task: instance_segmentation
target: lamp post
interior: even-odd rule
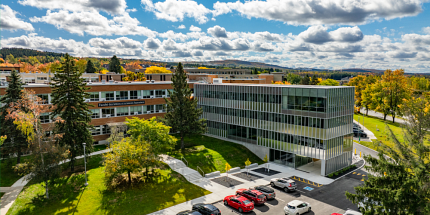
[[[86,153],[85,149],[86,143],[83,143],[84,151],[84,159],[85,173],[85,184],[83,185],[88,186],[87,180],[86,167]]]

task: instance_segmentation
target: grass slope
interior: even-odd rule
[[[0,187],[9,187],[13,185],[14,183],[22,177],[14,171],[12,167],[16,165],[16,158],[10,158],[8,159],[0,160]],[[24,156],[22,157],[21,158],[21,163],[22,163],[26,162],[29,158],[29,156]]]
[[[217,171],[225,172],[225,163],[228,162],[232,168],[237,167],[245,168],[245,162],[248,158],[253,163],[263,164],[262,160],[244,146],[234,143],[202,135],[197,135],[184,139],[186,149],[183,152],[179,149],[180,145],[180,141],[178,141],[177,150],[169,154],[179,160],[183,155],[188,162],[190,168],[197,169],[198,165],[206,173]]]
[[[165,164],[163,168],[156,170],[161,174],[152,182],[135,184],[131,187],[121,187],[114,190],[108,190],[104,183],[104,173],[101,154],[93,157],[87,163],[88,187],[84,187],[85,178],[82,172],[76,173],[62,172],[65,176],[61,178],[55,187],[50,188],[50,199],[45,199],[45,193],[42,183],[31,181],[20,194],[7,215],[36,214],[148,214],[210,193],[210,192],[192,184],[187,181],[180,175],[173,171]],[[79,159],[75,168],[79,171],[83,169],[83,159]]]

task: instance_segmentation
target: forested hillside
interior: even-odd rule
[[[66,54],[62,53],[58,53],[41,51],[31,49],[15,48],[2,48],[0,51],[1,58],[5,59],[9,54],[12,54],[15,58],[33,56],[45,56],[58,57],[62,57]]]

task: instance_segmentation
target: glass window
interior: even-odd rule
[[[49,100],[48,101],[49,97],[48,94],[38,94],[36,95],[42,99],[43,100],[39,103],[42,104],[48,104]]]
[[[128,98],[128,91],[116,91],[116,99],[119,100],[127,100]]]
[[[48,123],[50,122],[50,118],[49,113],[42,113],[40,116],[40,123]]]
[[[102,133],[105,134],[110,134],[111,133],[110,128],[108,125],[103,125],[102,127],[103,127],[102,129]]]
[[[24,81],[24,83],[35,83],[35,79],[33,78],[25,78]]]
[[[150,97],[152,90],[143,90],[142,94],[142,98],[150,98]]]
[[[92,135],[100,135],[101,133],[101,127],[99,126],[95,126],[93,127],[95,128],[91,129]]]
[[[97,77],[91,77],[91,82],[99,82],[99,78]]]
[[[47,77],[37,77],[37,80],[47,80]]]
[[[141,96],[141,91],[140,90],[138,91],[130,91],[130,99],[139,99],[137,98]]]
[[[107,101],[111,100],[115,100],[115,96],[113,91],[109,91],[107,92],[102,92],[102,98],[106,100]]]
[[[163,112],[164,108],[164,105],[160,104],[161,105],[156,105],[156,106],[155,109],[156,107],[156,112]]]
[[[95,119],[96,118],[100,118],[100,109],[90,109],[90,110],[92,114],[91,118]]]
[[[89,95],[88,99],[90,99],[90,101],[99,101],[99,92],[90,92],[88,93]]]
[[[121,107],[117,108],[117,115],[115,116],[125,116],[129,115],[129,111],[128,107]]]
[[[113,117],[115,112],[114,108],[105,108],[100,110],[102,110],[102,117]]]
[[[162,90],[155,90],[155,96],[156,98],[160,98],[164,96],[165,96],[165,90],[164,89]]]
[[[130,108],[130,114],[132,114],[136,115],[136,113],[138,114],[142,114],[142,106],[133,106],[131,107]]]

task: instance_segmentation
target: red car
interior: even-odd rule
[[[242,196],[229,195],[224,198],[224,205],[228,205],[234,208],[239,210],[240,213],[245,212],[249,212],[253,210],[254,208],[254,204],[246,198]]]
[[[240,195],[247,198],[248,199],[253,203],[257,205],[260,204],[264,204],[266,201],[267,200],[265,195],[259,191],[255,190],[250,190],[242,188],[243,189],[239,189],[236,191],[236,195]]]

